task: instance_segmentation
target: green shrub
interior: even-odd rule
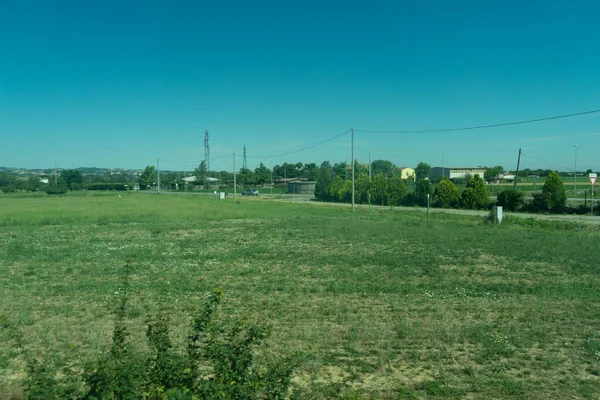
[[[453,182],[446,178],[440,181],[436,186],[433,196],[433,202],[435,206],[445,208],[450,208],[455,207],[458,205],[460,197],[460,193],[458,189]]]
[[[63,177],[58,177],[58,178],[54,180],[50,179],[49,183],[46,185],[45,190],[47,194],[62,194],[67,193],[69,189],[66,182]]]
[[[371,180],[367,174],[363,172],[358,177],[356,180],[355,193],[356,191],[356,202],[361,203],[368,203],[368,196],[371,189]]]
[[[332,169],[322,169],[319,174],[315,187],[315,191],[314,193],[316,200],[323,201],[330,201],[330,191],[333,180],[332,175]]]
[[[548,176],[541,192],[534,193],[533,197],[532,208],[533,212],[543,212],[560,213],[565,211],[567,198],[563,183],[558,174],[553,170]]]
[[[399,174],[394,174],[390,180],[389,187],[388,197],[387,201],[389,205],[394,206],[399,206],[404,198],[407,194],[408,190],[406,184],[402,178]]]
[[[372,204],[379,205],[385,205],[388,198],[389,190],[389,179],[380,173],[373,177],[371,184],[371,198]]]
[[[507,211],[517,211],[523,207],[524,201],[523,196],[523,192],[512,189],[506,189],[499,193],[497,197],[497,205],[501,206]]]
[[[205,303],[192,317],[192,322],[188,336],[186,352],[174,350],[169,337],[170,331],[169,316],[164,313],[151,313],[146,320],[146,338],[149,352],[145,353],[131,346],[126,322],[130,292],[129,278],[131,267],[127,262],[118,293],[119,303],[115,313],[115,322],[110,350],[101,358],[88,363],[81,377],[87,391],[82,394],[76,385],[61,381],[56,377],[67,376],[73,371],[64,370],[60,371],[51,363],[41,361],[25,354],[27,363],[26,395],[28,399],[72,398],[98,399],[285,399],[291,385],[291,377],[300,360],[296,355],[272,361],[269,365],[258,365],[254,360],[255,350],[270,336],[267,325],[237,322],[218,322],[214,319],[223,295],[223,289],[214,290],[207,298]],[[0,315],[0,327],[9,328],[19,348],[23,348],[18,333],[9,323],[5,316]]]
[[[91,183],[87,185],[87,190],[108,190],[121,191],[125,191],[130,189],[128,184],[122,183]]]
[[[489,197],[485,183],[481,177],[477,174],[474,176],[469,178],[466,186],[461,195],[460,204],[462,208],[469,209],[482,209],[488,207]]]
[[[427,206],[427,195],[431,196],[433,192],[432,191],[432,186],[429,180],[422,179],[417,182],[415,189],[415,200],[417,205],[423,206]]]

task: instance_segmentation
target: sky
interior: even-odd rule
[[[337,162],[351,159],[351,135],[347,131],[354,126],[354,156],[360,163],[386,158],[399,166],[415,166],[421,160],[435,166],[501,166],[515,170],[519,148],[523,150],[521,168],[600,170],[600,113],[527,124],[477,130],[420,133],[416,131],[485,125],[549,117],[600,109],[600,30],[598,24],[600,1],[470,1],[414,0],[393,1],[259,0],[251,1],[59,0],[3,0],[0,15],[0,166],[27,168],[61,168],[93,167],[141,169],[160,160],[160,170],[193,170],[204,157],[204,132],[210,135],[211,170],[232,170],[233,152],[240,167],[244,144],[250,169],[264,163],[267,167],[285,162]],[[334,137],[339,137],[303,151],[299,151]],[[401,131],[405,133],[384,133],[367,131]]]

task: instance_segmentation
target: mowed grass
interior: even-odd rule
[[[149,310],[168,311],[173,325],[173,340],[182,344],[187,330],[189,312],[202,303],[205,293],[221,285],[227,291],[221,317],[269,322],[273,332],[259,359],[302,352],[308,357],[295,374],[295,383],[313,398],[504,398],[598,398],[600,391],[600,273],[598,228],[567,224],[519,224],[487,225],[479,218],[434,214],[427,225],[424,213],[377,210],[370,217],[363,208],[352,214],[348,208],[284,203],[259,199],[217,200],[200,196],[127,194],[118,199],[116,194],[70,194],[64,197],[0,196],[0,309],[19,330],[26,350],[77,373],[87,360],[107,350],[112,334],[112,315],[124,262],[129,258],[133,263],[132,285],[134,293],[128,313],[132,345],[144,351],[144,320]],[[0,387],[18,387],[24,380],[24,364],[17,345],[0,330]]]

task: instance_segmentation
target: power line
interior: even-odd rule
[[[532,123],[560,119],[568,118],[597,113],[600,113],[600,109],[594,110],[575,113],[527,120],[511,122],[491,124],[487,125],[472,126],[455,128],[432,129],[420,130],[363,130],[355,129],[356,132],[372,133],[431,133],[442,132],[461,131],[482,129],[499,127]]]
[[[277,158],[297,153],[308,150],[326,143],[334,140],[349,133],[350,131],[351,130],[346,130],[346,131],[322,141],[306,147],[299,149],[279,154],[275,155],[266,156],[258,157],[249,157],[247,158],[256,159]]]
[[[563,166],[549,162],[545,160],[540,159],[526,154],[521,152],[521,155],[525,156],[531,159],[550,165],[566,170],[572,170],[573,168]]]

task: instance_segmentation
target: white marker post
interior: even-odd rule
[[[592,185],[591,200],[591,211],[593,214],[593,210],[594,192],[594,188],[597,176],[597,174],[595,173],[590,173],[589,175],[589,179]]]

